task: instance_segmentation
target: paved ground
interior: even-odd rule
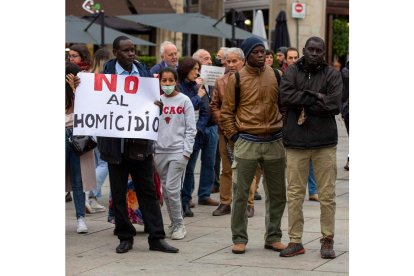
[[[143,231],[143,226],[136,225],[137,233],[134,242],[134,248],[126,254],[116,254],[115,249],[118,244],[118,238],[112,234],[114,226],[106,221],[106,213],[87,215],[86,219],[89,230],[88,234],[81,235],[76,233],[76,223],[73,202],[66,203],[66,275],[230,275],[349,275],[349,173],[343,169],[348,153],[348,137],[343,123],[338,117],[339,140],[337,156],[338,174],[336,192],[337,199],[335,247],[337,258],[332,260],[321,259],[319,254],[320,244],[319,203],[305,200],[304,207],[305,224],[303,240],[306,254],[290,258],[281,258],[277,252],[263,249],[264,223],[264,200],[255,201],[255,216],[249,219],[248,230],[249,238],[246,253],[242,255],[231,254],[231,246],[230,215],[215,217],[211,215],[215,207],[203,206],[196,206],[193,210],[195,216],[191,218],[185,218],[185,223],[188,233],[185,239],[178,241],[166,240],[171,244],[181,250],[179,254],[168,254],[148,250],[147,235]],[[283,237],[282,242],[288,243],[287,226],[287,205],[282,222]],[[107,207],[107,202],[109,186],[106,181],[103,188],[105,197],[101,200]],[[165,205],[162,209],[165,227],[170,223]],[[213,199],[219,200],[219,194],[212,194]],[[259,187],[259,192],[264,195],[263,189]],[[196,196],[192,201],[197,202]],[[195,172],[200,172],[198,167]]]

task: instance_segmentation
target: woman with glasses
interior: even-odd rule
[[[80,156],[76,155],[74,151],[69,144],[69,140],[73,137],[73,132],[75,92],[75,77],[80,70],[79,66],[73,63],[66,63],[66,80],[65,103],[65,154],[66,160],[65,164],[66,182],[66,191],[69,192],[72,190],[77,222],[77,233],[87,233],[88,229],[85,222],[85,191],[96,189],[95,161],[93,151],[87,152]]]
[[[89,50],[85,44],[75,44],[69,47],[70,51],[69,49],[68,60],[73,63],[74,63],[80,67],[82,72],[83,71],[89,71],[92,65],[92,58]]]

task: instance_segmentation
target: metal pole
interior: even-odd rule
[[[104,32],[105,26],[104,11],[100,11],[99,16],[101,16],[101,46],[104,47],[105,43],[105,34],[104,36],[105,30]]]
[[[300,19],[296,18],[296,37],[297,43],[296,48],[299,49],[299,20]]]
[[[235,35],[235,9],[231,9],[232,15],[232,47],[235,47],[236,46]]]
[[[98,19],[99,15],[99,14],[95,16],[95,17],[90,23],[84,30],[86,32],[93,23]]]

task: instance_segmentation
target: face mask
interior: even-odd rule
[[[161,86],[161,88],[166,95],[169,95],[173,93],[175,89],[175,86],[173,85],[171,86]]]

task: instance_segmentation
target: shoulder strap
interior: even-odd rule
[[[280,86],[281,78],[279,71],[275,68],[274,67],[274,72],[277,79],[278,85],[279,86]]]
[[[237,111],[238,106],[240,101],[240,77],[239,72],[235,72],[236,83],[235,86],[235,104],[234,111],[232,112],[236,113]]]

